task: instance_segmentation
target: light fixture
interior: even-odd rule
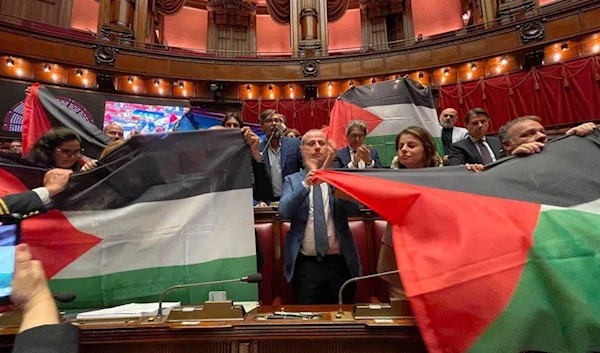
[[[595,53],[600,52],[600,44],[595,44],[592,49],[592,53],[593,52]]]
[[[554,54],[553,58],[555,62],[556,62],[560,61],[561,57],[561,56],[560,52],[558,52]]]
[[[400,80],[400,79],[399,75],[395,75],[395,82],[399,82]]]
[[[160,84],[160,83],[159,79],[155,79],[154,82],[154,86],[159,86]]]
[[[354,87],[354,83],[353,80],[350,80],[349,83],[349,87],[352,87],[350,88]]]
[[[442,81],[443,84],[446,80],[446,77],[442,77],[441,81]]]
[[[133,87],[133,91],[136,92],[138,91],[138,88],[135,84]]]
[[[289,90],[292,91],[294,90],[294,85],[292,84],[289,85]],[[292,95],[293,97],[293,94]]]
[[[273,87],[272,84],[269,84],[268,89],[269,91],[273,91]]]
[[[83,80],[82,80],[84,85],[87,85],[89,81],[88,80],[87,78],[83,78]]]
[[[477,69],[477,65],[476,63],[472,63],[471,66],[471,70],[474,71]]]
[[[44,68],[44,72],[50,72],[51,70],[51,68],[49,64],[45,64]]]
[[[164,91],[162,87],[160,88],[159,89],[159,93],[162,94],[164,93]]]
[[[374,78],[372,78],[371,81],[372,84],[376,83],[376,79]]]
[[[497,66],[496,70],[497,74],[500,74],[502,70],[502,67],[501,66]]]
[[[83,74],[82,70],[81,69],[77,69],[76,75],[77,77],[81,77]]]
[[[184,95],[182,96],[187,96],[187,91],[185,90],[183,90],[182,94]]]
[[[183,81],[179,81],[179,88],[182,89],[184,88],[184,82]]]
[[[467,75],[467,79],[471,79],[472,77],[472,72],[468,72]]]
[[[53,73],[52,76],[52,80],[55,81],[58,79],[58,75],[55,73]]]
[[[421,71],[420,73],[419,71],[418,78],[421,79],[424,77],[424,73]]]
[[[247,84],[246,89],[247,91],[251,91],[251,87],[250,84]]]
[[[564,42],[566,43],[562,43],[561,46],[561,51],[565,51],[569,49],[569,47],[568,43]]]
[[[444,76],[448,76],[449,74],[449,69],[447,68],[445,69],[444,70],[444,74],[443,72]]]
[[[328,85],[328,89],[331,90],[333,86],[332,87],[332,82],[329,82]]]
[[[21,68],[17,68],[16,73],[18,76],[22,76],[23,74],[23,72]]]
[[[501,59],[501,65],[503,65],[503,66],[507,64],[508,62],[507,56],[503,56]]]
[[[7,60],[7,66],[11,67],[14,66],[14,61],[10,56]]]
[[[128,76],[128,84],[132,84],[133,83],[133,79],[132,76]]]

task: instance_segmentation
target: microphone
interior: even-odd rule
[[[379,273],[351,278],[344,283],[340,288],[338,292],[338,313],[336,314],[336,318],[341,318],[343,315],[343,311],[342,307],[343,305],[343,301],[342,297],[343,291],[348,284],[364,279],[366,279],[378,277],[382,277],[388,275],[394,274],[398,274],[400,270],[393,270],[395,271],[390,271]]]
[[[287,128],[288,127],[284,124],[286,123],[281,123],[280,128],[279,126],[280,133],[284,133]]]
[[[178,285],[172,286],[164,290],[160,295],[159,299],[159,303],[157,314],[157,318],[162,318],[162,305],[164,297],[167,293],[178,289],[191,288],[210,285],[229,283],[239,282],[252,283],[256,283],[262,280],[262,273],[256,273],[244,277],[233,279],[224,280],[198,283]]]
[[[55,300],[64,303],[69,303],[75,300],[76,296],[74,293],[53,293],[52,295]]]

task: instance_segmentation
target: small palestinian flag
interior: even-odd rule
[[[22,222],[22,241],[31,245],[34,258],[41,260],[53,292],[74,292],[77,297],[69,308],[98,308],[133,302],[156,301],[162,291],[172,285],[238,278],[257,272],[252,201],[252,181],[249,149],[239,131],[204,131],[164,134],[137,135],[99,163],[99,167],[90,172],[73,174],[66,190],[54,198],[56,209]],[[12,161],[0,161],[0,195],[20,192],[41,185],[45,170]],[[235,283],[174,292],[168,299],[197,304],[208,299],[208,290],[225,290],[231,300],[257,300],[257,284]]]
[[[315,177],[339,188],[372,209],[393,225],[393,241],[401,278],[421,332],[430,352],[460,353],[465,352],[600,352],[600,168],[600,132],[596,130],[588,137],[569,136],[547,144],[542,152],[528,157],[515,157],[501,160],[483,173],[468,172],[463,166],[412,170],[379,170],[355,172],[320,171]]]
[[[344,93],[336,102],[331,113],[330,122],[327,132],[328,139],[334,141],[338,149],[347,146],[346,127],[351,120],[364,120],[368,127],[368,133],[364,144],[371,145],[376,148],[384,165],[390,165],[393,157],[397,155],[395,148],[395,137],[404,129],[410,126],[419,126],[429,131],[434,137],[439,152],[443,157],[443,147],[441,143],[441,131],[430,87],[425,87],[413,80],[405,78],[396,80],[354,87]]]

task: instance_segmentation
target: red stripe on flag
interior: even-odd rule
[[[413,185],[350,173],[330,171],[319,171],[315,177],[335,186],[369,207],[389,222],[394,223],[394,246],[402,281],[414,312],[424,340],[430,352],[466,352],[509,304],[527,259],[527,255],[533,241],[533,233],[539,217],[540,205],[531,203]]]
[[[59,210],[53,210],[45,214],[29,218],[22,221],[22,232],[21,241],[28,244],[31,248],[33,258],[42,262],[47,278],[51,278],[61,270],[82,255],[101,241],[101,239],[90,234],[77,230]],[[28,190],[22,182],[12,174],[0,168],[0,196],[24,192]]]
[[[43,136],[43,134],[52,128],[52,126],[46,115],[45,111],[37,95],[40,87],[40,83],[36,83],[30,86],[31,91],[26,98],[24,107],[22,129],[22,156],[25,157],[33,147],[38,139]]]
[[[348,145],[346,135],[346,127],[351,120],[363,120],[367,125],[369,132],[373,131],[383,120],[382,118],[354,104],[341,100],[337,100],[331,112],[329,126],[325,132],[329,141],[333,140],[336,144],[337,149],[343,148]]]

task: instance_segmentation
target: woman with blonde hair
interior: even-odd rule
[[[392,169],[412,169],[433,167],[437,167],[441,165],[442,161],[438,154],[435,142],[431,134],[426,130],[417,126],[410,126],[397,135],[395,144],[397,155],[392,163]],[[379,273],[397,270],[397,263],[393,246],[392,237],[392,226],[388,223],[381,241],[381,247],[378,261],[377,270]],[[406,299],[402,284],[399,275],[393,274],[382,277],[387,283],[388,281],[390,298]]]

